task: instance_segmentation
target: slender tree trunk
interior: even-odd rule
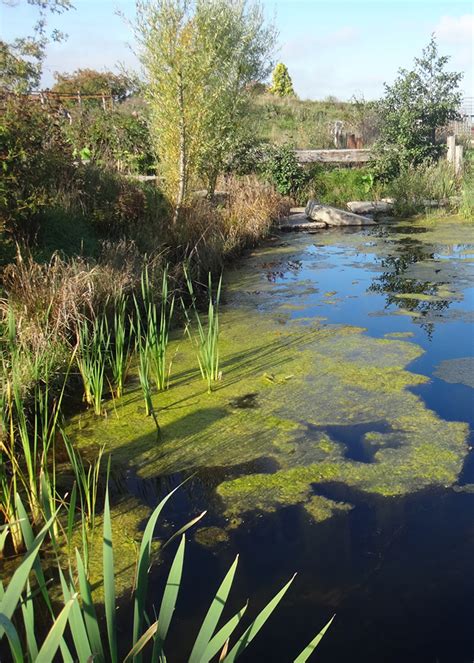
[[[187,175],[186,170],[187,163],[186,144],[186,127],[184,109],[184,96],[182,74],[178,73],[178,104],[180,116],[179,127],[179,138],[180,142],[179,149],[179,178],[178,191],[173,220],[174,226],[178,221],[180,212],[184,202],[186,193],[186,179]]]
[[[218,175],[218,169],[214,169],[210,174],[208,178],[207,199],[211,201],[213,201],[214,198]]]

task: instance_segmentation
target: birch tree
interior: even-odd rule
[[[174,222],[178,220],[183,206],[187,203],[193,189],[202,181],[207,185],[209,196],[213,195],[218,175],[245,122],[250,83],[263,79],[270,71],[269,59],[275,38],[274,28],[266,25],[260,4],[247,0],[140,0],[137,4],[137,31],[141,47],[140,57],[147,77],[147,96],[151,113],[151,133],[158,159],[158,166],[165,190],[174,207]]]

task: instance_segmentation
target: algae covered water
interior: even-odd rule
[[[134,539],[149,511],[169,489],[191,475],[169,507],[162,535],[206,508],[209,512],[190,538],[181,595],[171,638],[176,660],[183,660],[224,572],[239,551],[240,559],[230,610],[235,611],[250,597],[251,617],[296,570],[298,578],[242,661],[290,661],[334,613],[338,616],[317,652],[317,660],[326,663],[337,661],[443,663],[471,662],[474,657],[474,465],[471,450],[474,415],[474,226],[454,218],[426,218],[355,230],[323,231],[317,235],[280,235],[227,270],[221,316],[222,380],[209,396],[198,372],[191,342],[177,335],[170,350],[173,357],[171,389],[155,398],[163,434],[159,441],[153,424],[144,415],[137,384],[103,421],[81,413],[70,421],[70,432],[84,449],[92,454],[100,442],[112,453],[116,467],[115,539],[123,586],[130,586]],[[151,580],[158,596],[168,567],[165,563],[152,571]],[[124,630],[129,622],[130,600],[124,595],[121,616]]]

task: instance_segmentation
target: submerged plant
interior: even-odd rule
[[[200,371],[203,378],[207,383],[208,389],[208,393],[211,393],[212,387],[212,383],[219,380],[221,376],[219,369],[219,308],[222,280],[222,274],[219,280],[215,298],[213,298],[212,285],[212,277],[210,272],[208,276],[208,305],[207,324],[203,324],[202,320],[197,307],[192,281],[187,270],[184,271],[189,292],[192,298],[191,304],[196,322],[198,335],[198,353],[197,355]],[[188,333],[190,320],[188,316]]]
[[[91,325],[85,318],[78,323],[78,346],[77,363],[82,377],[84,389],[84,399],[86,403],[93,406],[96,415],[100,415],[102,411],[102,402],[105,380],[105,374],[110,338],[104,318],[95,318]]]
[[[57,514],[53,514],[35,538],[20,499],[17,495],[18,510],[22,518],[22,530],[27,552],[2,595],[0,602],[0,640],[7,640],[13,660],[24,661],[23,646],[13,620],[20,605],[23,620],[25,645],[30,660],[51,663],[60,647],[63,661],[77,660],[116,663],[120,660],[141,663],[143,654],[147,647],[147,659],[153,663],[162,663],[166,661],[167,636],[176,607],[183,573],[185,549],[185,532],[204,516],[205,512],[187,523],[162,546],[161,551],[176,538],[180,539],[168,576],[159,607],[155,612],[159,616],[153,620],[146,610],[153,535],[163,507],[177,489],[168,494],[154,510],[145,528],[139,549],[135,578],[133,622],[129,650],[124,659],[119,656],[116,592],[112,524],[108,490],[106,488],[103,523],[102,570],[104,589],[105,625],[106,634],[102,632],[102,623],[98,618],[91,587],[80,552],[76,551],[75,560],[69,558],[69,570],[65,573],[58,563],[58,572],[65,605],[56,617],[53,612],[38,554]],[[188,659],[190,663],[207,663],[219,655],[219,661],[232,663],[246,650],[268,619],[291,585],[294,575],[262,610],[242,634],[231,644],[231,639],[241,623],[247,609],[247,603],[218,629],[219,623],[232,587],[238,563],[238,555],[220,585],[204,619]],[[37,614],[34,610],[30,585],[30,575],[33,570],[41,595],[52,618],[52,625],[46,638],[39,649],[36,633]],[[332,622],[333,617],[295,659],[294,663],[304,663],[314,651]],[[65,642],[63,634],[67,624],[71,635],[70,645]]]

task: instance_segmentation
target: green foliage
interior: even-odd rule
[[[376,145],[375,167],[378,176],[385,180],[395,177],[404,167],[415,166],[437,158],[443,153],[444,146],[437,142],[437,129],[445,126],[447,122],[457,117],[461,94],[458,87],[463,74],[446,72],[446,66],[449,60],[448,56],[439,56],[434,35],[427,47],[423,50],[421,58],[415,58],[414,66],[411,71],[402,69],[393,85],[385,87],[385,96],[379,104],[379,112],[382,119],[381,136]]]
[[[402,169],[397,177],[387,184],[386,189],[387,194],[395,199],[395,212],[397,216],[405,217],[430,208],[431,201],[435,202],[444,201],[449,204],[449,199],[458,193],[460,182],[455,176],[451,164],[441,161],[436,164],[429,164],[417,167],[407,166]]]
[[[62,134],[59,119],[46,108],[32,101],[10,96],[5,101],[4,112],[0,120],[0,154],[2,173],[0,180],[0,224],[8,232],[18,237],[32,238],[37,230],[37,220],[39,212],[52,203],[54,193],[62,183],[66,187],[74,176],[72,153]]]
[[[280,194],[287,196],[297,196],[301,189],[307,182],[307,176],[303,168],[298,162],[295,154],[294,149],[291,145],[283,145],[281,146],[272,146],[268,152],[262,168],[264,174],[274,185]]]
[[[155,158],[152,149],[148,125],[148,115],[143,105],[128,101],[113,108],[104,109],[100,106],[76,106],[70,110],[71,118],[71,123],[65,122],[63,126],[63,130],[75,153],[83,160],[90,160],[100,166],[130,174],[145,174],[154,168]]]
[[[192,299],[191,305],[197,325],[198,337],[197,343],[198,349],[197,357],[202,377],[207,382],[208,390],[211,394],[213,382],[220,380],[219,362],[220,360],[219,351],[219,308],[222,280],[222,275],[219,280],[215,297],[213,296],[212,279],[211,273],[208,274],[208,303],[207,324],[203,324],[202,320],[197,307],[193,285],[187,269],[185,275],[189,292]],[[189,327],[191,323],[186,310],[183,306],[187,320],[187,328],[189,334],[190,332]]]
[[[210,198],[214,193],[217,176],[222,170],[244,122],[248,87],[251,82],[265,77],[268,71],[267,58],[273,43],[273,30],[266,27],[261,6],[255,2],[229,3],[225,0],[202,0],[196,3],[189,3],[182,0],[155,0],[151,2],[138,2],[137,33],[142,48],[141,58],[148,77],[147,95],[151,112],[150,126],[153,141],[159,160],[159,168],[165,190],[175,210],[174,217],[175,222],[199,178],[205,178]]]
[[[59,30],[53,30],[48,36],[46,16],[48,12],[58,14],[72,7],[70,0],[28,0],[28,4],[35,6],[38,10],[37,19],[33,27],[31,36],[22,36],[9,43],[0,40],[0,87],[5,91],[24,94],[29,92],[39,85],[47,44],[51,41],[60,41],[64,39],[64,35]],[[4,2],[3,5],[15,4]]]
[[[274,95],[280,97],[294,97],[296,96],[294,91],[292,81],[287,66],[280,62],[275,67],[272,74],[272,83],[269,89],[269,92]]]
[[[306,189],[308,196],[315,198],[320,202],[338,207],[345,207],[346,203],[352,200],[371,200],[380,196],[380,187],[375,184],[372,170],[365,168],[325,168],[321,166],[316,166],[311,169],[311,179]]]
[[[154,510],[144,530],[137,558],[134,593],[134,610],[131,647],[125,657],[119,657],[117,611],[112,519],[107,488],[105,498],[103,521],[102,572],[104,587],[105,627],[98,618],[91,585],[80,553],[76,550],[75,560],[69,557],[69,570],[65,573],[58,564],[64,606],[56,616],[52,609],[39,558],[40,551],[58,515],[54,513],[35,538],[30,523],[23,518],[22,526],[27,552],[1,596],[0,605],[0,640],[7,641],[13,661],[24,661],[23,648],[28,651],[33,662],[52,663],[59,647],[64,661],[93,660],[103,663],[107,660],[140,663],[146,651],[146,660],[157,663],[166,661],[167,638],[178,600],[183,572],[185,551],[185,532],[203,517],[205,512],[184,525],[160,548],[163,549],[176,538],[180,539],[154,621],[146,610],[149,574],[152,562],[152,540],[158,520],[165,505],[176,489],[167,495]],[[238,555],[217,590],[194,643],[189,659],[193,663],[208,663],[218,655],[220,661],[232,663],[245,651],[270,617],[293,582],[294,576],[283,587],[262,609],[239,637],[234,636],[246,613],[247,605],[243,607],[218,629],[233,584],[238,562]],[[33,572],[41,589],[41,597],[52,616],[52,625],[39,649],[37,640],[38,611],[34,611],[29,578]],[[299,663],[307,661],[331,624],[332,619],[295,659]],[[15,615],[20,616],[20,605],[24,629],[23,643],[14,622]],[[67,625],[71,636],[69,648],[62,637]],[[20,512],[26,514],[17,495]],[[77,570],[73,574],[73,561]]]

